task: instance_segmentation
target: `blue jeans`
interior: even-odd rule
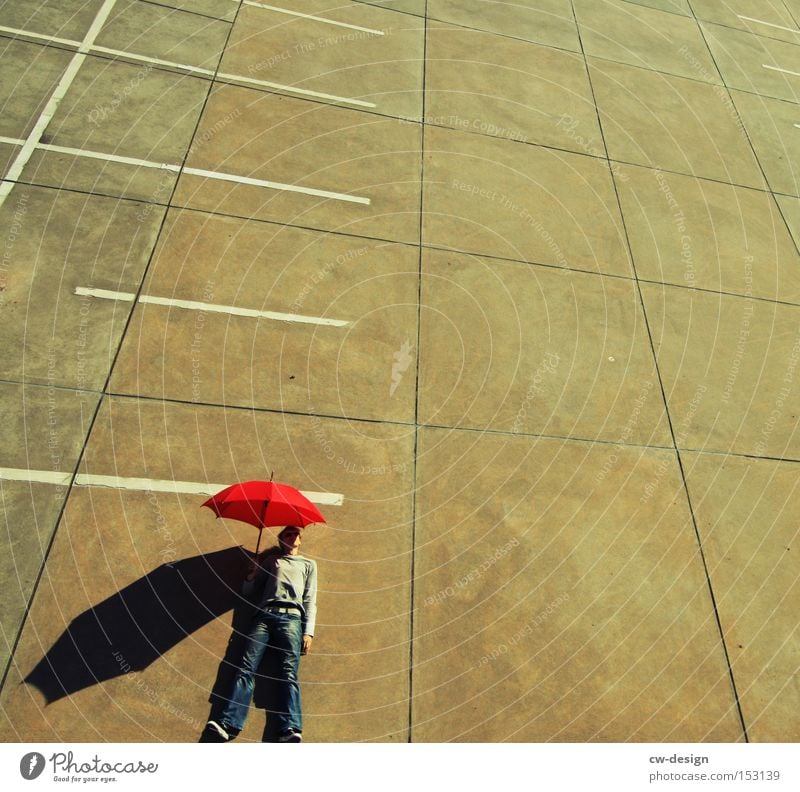
[[[238,731],[244,727],[253,695],[255,674],[268,648],[274,655],[275,677],[270,680],[276,687],[275,710],[270,717],[275,717],[278,734],[291,730],[302,732],[302,716],[298,672],[302,643],[302,622],[300,614],[259,611],[255,618],[246,641],[241,664],[234,678],[233,689],[229,700],[222,709],[219,720],[222,726]]]

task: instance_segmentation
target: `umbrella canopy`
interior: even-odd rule
[[[208,499],[203,505],[213,510],[218,517],[234,519],[249,523],[260,529],[269,526],[281,526],[292,525],[301,527],[318,522],[325,522],[324,518],[317,508],[301,493],[293,487],[278,482],[256,480],[234,484]]]

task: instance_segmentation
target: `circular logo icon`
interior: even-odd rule
[[[35,752],[31,752],[24,755],[20,762],[20,772],[23,778],[30,780],[37,779],[44,769],[45,763],[45,758],[41,753]]]

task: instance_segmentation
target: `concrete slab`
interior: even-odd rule
[[[428,0],[427,9],[428,18],[453,23],[467,27],[579,52],[581,49],[571,5],[567,0],[521,0],[512,4],[503,3],[492,0],[476,0],[467,4],[452,0]]]
[[[794,555],[797,551],[797,523],[792,506],[800,483],[799,464],[703,454],[685,454],[687,478],[717,600],[719,612],[737,684],[750,742],[798,742],[800,731],[796,715],[800,699],[796,683],[799,634],[797,609],[793,605],[799,594]]]
[[[619,178],[619,193],[638,276],[643,279],[783,301],[800,303],[800,258],[773,196],[769,193],[632,166],[621,166],[614,172]],[[751,258],[745,262],[742,258],[743,250]]]
[[[560,50],[494,34],[431,21],[428,27],[426,78],[426,122],[467,131],[525,142],[543,144],[603,157],[604,151],[597,116],[584,62],[581,56]]]
[[[692,0],[693,11],[698,19],[747,31],[764,37],[782,40],[791,43],[800,43],[800,31],[795,21],[782,0],[761,0],[757,3],[747,0]]]
[[[222,181],[186,174],[181,177],[174,200],[178,205],[254,218],[276,220],[283,223],[415,243],[419,242],[420,125],[234,86],[215,86],[206,107],[187,164],[192,167],[328,191],[369,200],[369,204]]]
[[[771,189],[776,192],[800,197],[800,139],[799,130],[795,125],[798,121],[797,104],[763,97],[738,91],[731,91],[731,95]]]
[[[208,82],[197,78],[162,72],[147,64],[136,65],[96,58],[87,58],[58,108],[42,140],[56,145],[162,163],[180,164],[186,153],[208,90]],[[116,195],[166,203],[175,180],[175,174],[164,170],[40,150],[35,152],[22,174],[22,180],[44,185]]]
[[[338,3],[333,8],[327,0],[323,3],[293,3],[292,9],[332,21],[327,22],[271,11],[261,7],[243,6],[237,18],[221,69],[225,73],[296,87],[305,90],[365,101],[375,105],[373,112],[398,117],[419,120],[422,114],[422,90],[424,55],[424,22],[416,18],[357,3]]]
[[[205,497],[98,488],[74,489],[48,565],[48,573],[35,602],[3,697],[3,708],[15,713],[14,724],[21,739],[81,739],[81,735],[102,733],[107,740],[195,741],[208,715],[208,696],[231,633],[231,605],[237,597],[230,589],[242,575],[238,545],[254,549],[256,530],[234,521],[215,521],[213,513],[199,507]],[[307,741],[405,740],[407,726],[412,432],[366,424],[355,429],[346,422],[113,398],[105,401],[87,451],[87,471],[191,480],[233,480],[262,476],[269,467],[277,479],[295,482],[300,488],[344,492],[344,506],[323,508],[331,527],[319,533],[309,527],[303,549],[318,562],[320,573],[319,621],[313,651],[301,664]],[[41,690],[21,683],[72,621],[91,608],[112,634],[112,646],[88,647],[89,666],[103,670],[102,684],[90,684],[47,704]],[[170,584],[167,562],[190,573],[183,576],[202,590],[204,574],[215,596],[201,602],[208,612],[193,613]],[[139,620],[136,643],[115,629],[110,616],[121,609],[120,591]],[[264,724],[264,713],[253,712],[241,741],[260,740]],[[319,451],[317,427],[349,467]],[[153,591],[162,596],[163,620],[145,612]],[[142,636],[153,641],[154,651],[142,652]],[[107,658],[122,654],[119,670]],[[371,472],[372,464],[387,464],[382,472]],[[186,559],[205,554],[200,566]],[[360,575],[353,579],[353,563],[359,564]],[[77,689],[80,677],[66,677]],[[265,534],[264,547],[274,542]],[[369,503],[370,521],[363,519]]]
[[[231,25],[224,21],[215,21],[203,16],[134,0],[117,0],[111,14],[99,33],[95,42],[99,46],[110,48],[212,70],[218,65]]]
[[[77,462],[99,397],[95,394],[52,387],[26,386],[14,383],[1,383],[0,390],[5,438],[0,456],[0,468],[43,471],[73,471]],[[67,491],[65,486],[0,478],[0,494],[4,524],[0,571],[3,581],[0,628],[4,637],[0,648],[0,666],[4,671],[9,658],[9,651],[15,640]]]
[[[20,185],[16,187],[0,211],[11,232],[5,247],[11,259],[2,294],[5,306],[0,316],[0,362],[6,378],[33,383],[96,390],[104,387],[131,305],[93,302],[74,294],[76,286],[135,291],[142,278],[160,223],[162,210],[132,202]]]
[[[576,0],[574,6],[585,54],[656,71],[718,84],[722,82],[695,20],[679,15],[616,0]]]
[[[775,197],[792,235],[797,249],[800,250],[800,199],[781,195]]]
[[[763,177],[727,93],[723,88],[684,78],[665,75],[593,58],[587,58],[610,157],[613,159],[751,187],[763,187]]]
[[[423,232],[425,244],[500,257],[615,274],[631,275],[618,207],[607,162],[597,158],[447,129],[425,128],[425,170]]]
[[[798,418],[791,406],[797,391],[795,369],[800,359],[799,307],[671,287],[643,284],[642,291],[677,442],[680,448],[744,454],[765,457],[797,459],[800,455],[800,434],[797,430]],[[745,259],[741,264],[747,268],[752,263]]]
[[[408,422],[414,421],[417,323],[418,248],[185,211],[171,211],[142,293],[147,295],[345,321],[347,326],[323,326],[153,305],[138,305],[110,384],[114,392],[202,402]]]
[[[724,655],[674,452],[447,430],[420,431],[415,570],[413,741],[739,741],[743,739]],[[656,482],[650,497],[642,504],[643,486]]]
[[[20,148],[21,147],[9,144],[0,144],[0,174],[5,175],[13,162]]]
[[[104,0],[42,0],[34,5],[14,0],[4,0],[0,6],[4,25],[37,33],[64,38],[82,40],[101,7]]]
[[[797,72],[800,56],[797,46],[800,42],[800,35],[795,45],[709,23],[700,25],[727,86],[761,95],[800,103],[800,84],[797,77],[774,69],[780,69]]]
[[[437,251],[425,250],[420,373],[420,421],[427,424],[598,439],[616,442],[667,445],[671,442],[638,294],[633,282]]]
[[[0,39],[0,136],[25,139],[35,124],[72,56],[69,52],[18,40]]]

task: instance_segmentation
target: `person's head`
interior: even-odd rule
[[[302,533],[301,528],[294,526],[287,526],[282,529],[278,535],[278,542],[281,550],[285,553],[294,555],[298,553],[302,540]]]

